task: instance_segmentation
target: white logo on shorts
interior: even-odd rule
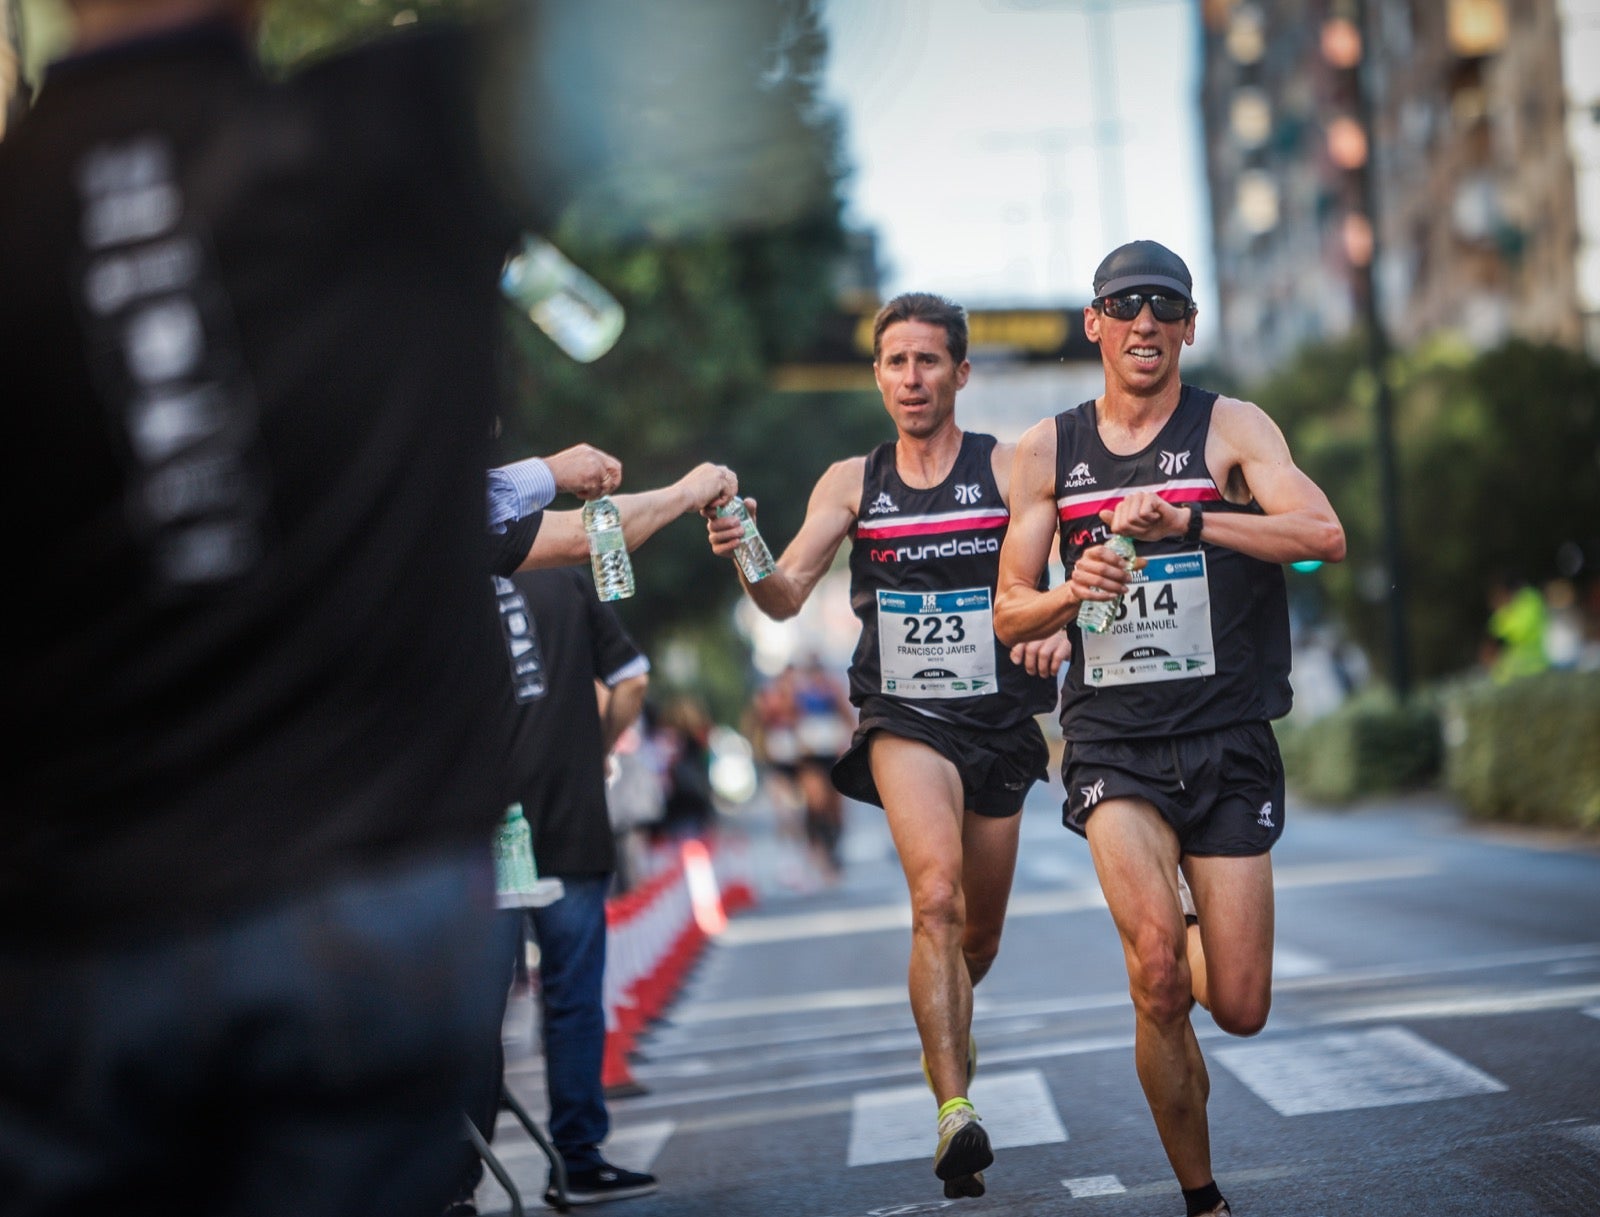
[[[1272,816],[1273,805],[1270,800],[1263,804],[1258,813],[1257,822],[1259,826],[1270,828],[1274,827]]]
[[[1084,800],[1085,807],[1092,807],[1103,797],[1104,789],[1104,779],[1102,778],[1091,785],[1079,788]]]

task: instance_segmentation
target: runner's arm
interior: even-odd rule
[[[854,457],[832,464],[813,488],[802,527],[777,560],[775,572],[753,585],[739,575],[747,593],[762,612],[777,621],[794,617],[831,564],[838,548],[855,524],[859,508],[865,457]],[[708,538],[715,554],[730,558],[740,539],[741,527],[737,520],[712,516],[707,523]],[[747,503],[754,513],[754,500],[746,499]]]
[[[1071,646],[1066,634],[1059,629],[1041,638],[1019,643],[1011,647],[1010,658],[1030,675],[1054,677],[1062,667],[1071,661]],[[1007,443],[996,443],[992,453],[992,467],[997,487],[1003,500],[1010,504],[1010,481],[1018,445]],[[1048,542],[1045,555],[1048,562]],[[1050,458],[1053,469],[1054,453]]]
[[[1313,560],[1338,563],[1346,555],[1344,530],[1325,493],[1294,463],[1287,442],[1275,422],[1253,403],[1223,397],[1216,402],[1206,457],[1211,470],[1226,469],[1225,481],[1218,479],[1228,500],[1238,502],[1255,501],[1266,514],[1217,512],[1204,515],[1203,540],[1273,563]],[[1136,511],[1135,505],[1125,500],[1110,517],[1111,530],[1119,532],[1124,511]],[[1174,535],[1181,535],[1188,522],[1188,510],[1174,511]]]
[[[1017,443],[1006,486],[1010,519],[1000,556],[993,625],[998,638],[1009,647],[1045,638],[1061,629],[1076,615],[1079,599],[1070,581],[1041,593],[1037,586],[1049,560],[1050,547],[1056,536],[1057,514],[1054,494],[1056,446],[1054,419],[1046,419],[1029,428]]]

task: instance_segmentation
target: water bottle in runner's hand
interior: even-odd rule
[[[1108,629],[1118,617],[1122,600],[1120,595],[1109,601],[1086,600],[1079,608],[1077,621],[1081,630],[1093,633],[1101,633]],[[1135,548],[1132,540],[1124,536],[1113,534],[1105,543],[1106,547],[1114,551],[1130,569],[1135,557]]]
[[[635,591],[635,582],[630,558],[625,543],[619,509],[608,495],[586,502],[582,512],[582,520],[587,537],[593,575],[598,596],[603,602],[631,597]]]
[[[736,518],[742,522],[743,538],[733,553],[745,580],[752,583],[762,580],[775,571],[775,563],[769,548],[762,537],[742,498],[736,495],[717,511],[717,516]]]

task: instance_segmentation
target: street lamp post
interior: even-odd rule
[[[1402,702],[1409,697],[1411,682],[1405,571],[1393,415],[1393,401],[1388,372],[1390,349],[1383,318],[1374,269],[1381,252],[1381,235],[1376,160],[1376,131],[1374,97],[1375,56],[1370,39],[1374,0],[1359,0],[1352,10],[1359,41],[1359,60],[1354,66],[1357,121],[1365,138],[1364,156],[1358,168],[1361,204],[1367,227],[1364,256],[1351,256],[1367,342],[1367,360],[1375,388],[1375,421],[1384,558],[1387,580],[1387,606],[1391,678],[1396,695]]]

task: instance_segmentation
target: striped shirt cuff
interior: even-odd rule
[[[520,519],[546,507],[556,497],[556,482],[545,461],[537,457],[530,457],[510,464],[490,469],[488,473],[488,522],[491,532],[503,532],[505,523]]]

